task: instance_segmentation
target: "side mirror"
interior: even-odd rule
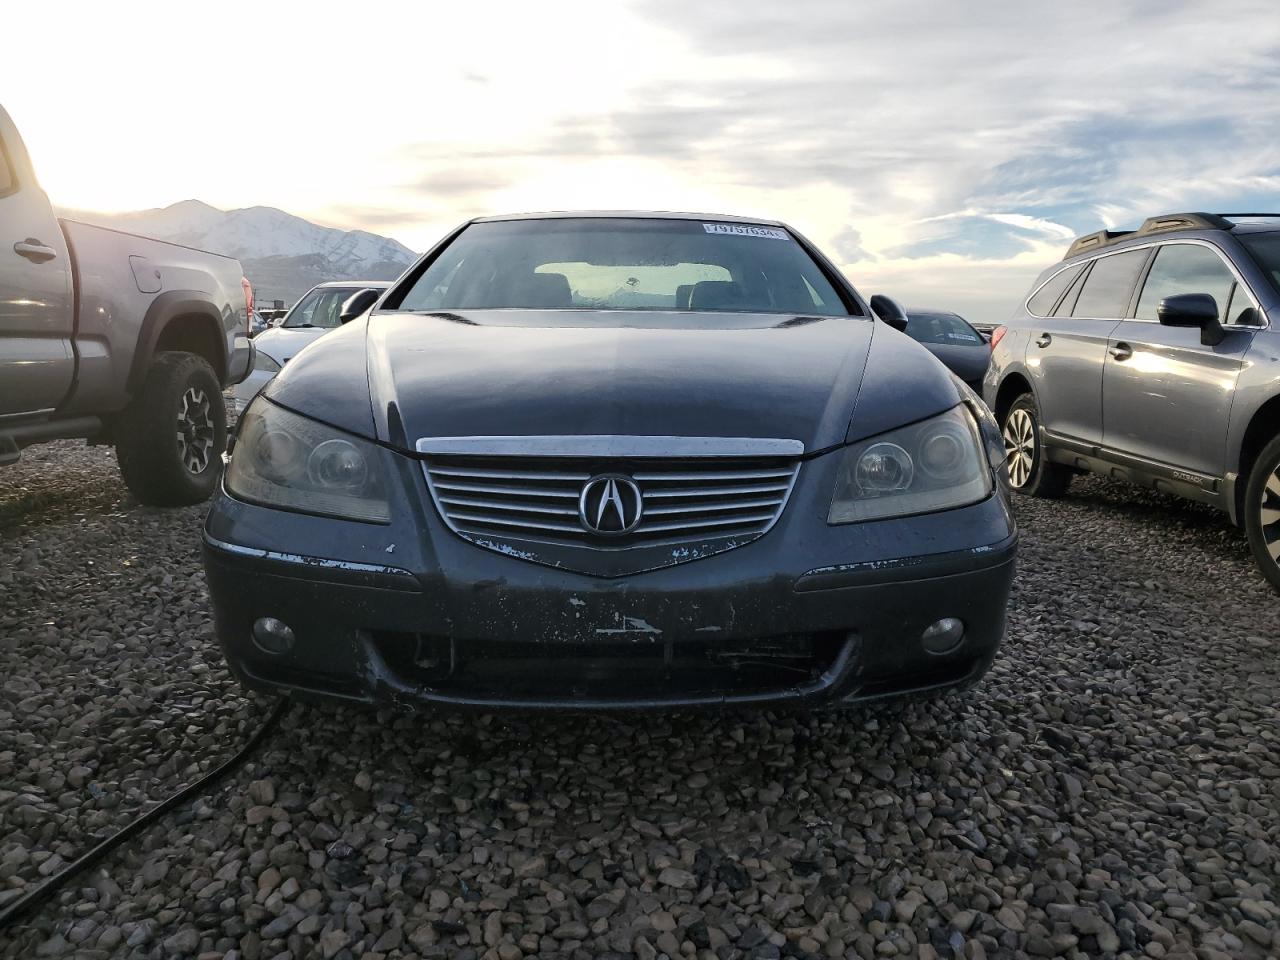
[[[1175,294],[1162,299],[1158,304],[1157,315],[1160,324],[1173,327],[1195,327],[1201,329],[1201,344],[1206,345],[1216,345],[1222,342],[1226,334],[1219,320],[1218,307],[1213,296],[1205,293]]]
[[[869,305],[874,314],[887,324],[899,331],[905,331],[908,325],[908,318],[904,308],[895,300],[883,294],[876,294],[870,300]]]
[[[360,316],[369,310],[382,294],[381,290],[367,288],[359,291],[351,296],[342,304],[339,315],[340,323],[344,324]]]

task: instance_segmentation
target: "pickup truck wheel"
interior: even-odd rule
[[[1072,479],[1072,473],[1067,467],[1051,462],[1046,458],[1041,441],[1039,412],[1034,397],[1028,393],[1019,397],[1006,412],[1001,428],[1002,437],[1004,441],[1006,472],[1010,488],[1015,492],[1043,498],[1057,498],[1065,493]]]
[[[142,503],[155,506],[177,506],[195,504],[208,499],[216,487],[227,438],[226,414],[219,382],[207,360],[188,352],[163,352],[156,357],[141,388],[122,415],[115,429],[117,460],[127,486]]]
[[[1261,452],[1250,474],[1245,495],[1244,521],[1250,545],[1256,561],[1263,573],[1274,588],[1280,592],[1280,436],[1276,436]]]

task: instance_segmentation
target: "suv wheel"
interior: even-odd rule
[[[1245,495],[1244,521],[1251,549],[1260,568],[1275,589],[1280,592],[1280,436],[1276,436],[1263,450],[1251,471]]]
[[[129,489],[142,503],[157,506],[179,506],[203,502],[214,492],[227,439],[226,413],[219,383],[207,360],[187,352],[164,352],[157,356],[140,391],[136,394],[116,425],[116,451],[120,470]]]
[[[1030,394],[1022,394],[1010,407],[1006,413],[1001,428],[1005,451],[1005,464],[1009,486],[1016,492],[1044,498],[1058,497],[1064,494],[1072,479],[1072,472],[1065,466],[1049,462],[1045,457],[1040,438],[1040,418],[1034,397]]]

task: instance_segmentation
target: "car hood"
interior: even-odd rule
[[[291,359],[305,347],[326,334],[331,332],[330,328],[316,327],[289,328],[277,327],[264,331],[253,339],[256,349],[266,354],[278,363],[283,364]]]
[[[409,451],[425,437],[588,435],[782,438],[799,440],[809,453],[876,433],[946,410],[961,399],[946,370],[918,344],[883,324],[858,317],[797,317],[773,314],[707,314],[614,311],[495,310],[429,314],[383,313],[350,323],[303,354],[268,385],[266,395],[292,410]],[[367,386],[369,406],[352,402]],[[363,353],[353,349],[362,329],[366,332]]]

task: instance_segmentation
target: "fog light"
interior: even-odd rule
[[[265,617],[257,620],[254,624],[252,630],[252,638],[255,644],[265,652],[272,654],[284,654],[293,648],[295,637],[293,630],[286,624],[275,618]]]
[[[954,650],[962,641],[964,633],[964,623],[957,618],[947,617],[939,620],[932,624],[923,631],[921,637],[922,644],[926,651],[933,654],[945,654]]]

